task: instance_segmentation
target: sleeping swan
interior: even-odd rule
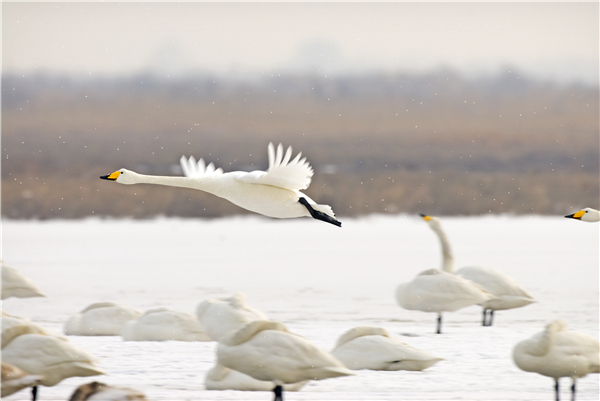
[[[354,327],[341,336],[331,354],[337,358],[347,367],[354,370],[366,369],[388,371],[406,370],[411,371],[421,371],[444,359],[425,351],[414,348],[391,335],[387,330],[377,327]]]
[[[456,271],[456,275],[476,283],[495,296],[496,298],[479,303],[483,308],[483,315],[482,326],[492,326],[494,313],[495,310],[504,310],[518,308],[528,305],[537,301],[530,295],[512,278],[501,272],[487,267],[477,266],[464,267]],[[454,259],[449,242],[438,218],[425,215],[421,215],[423,219],[427,222],[429,226],[437,235],[441,244],[443,261],[443,270],[449,273],[454,273]],[[489,319],[486,317],[489,310]]]
[[[267,171],[257,171],[247,172],[237,171],[225,173],[221,168],[216,169],[212,163],[207,166],[202,158],[197,163],[193,156],[186,160],[183,155],[180,161],[185,177],[143,175],[126,169],[121,169],[99,178],[115,181],[122,184],[133,184],[144,183],[189,188],[204,191],[228,200],[237,206],[256,213],[275,218],[312,217],[341,227],[341,222],[337,221],[330,206],[318,204],[300,191],[309,187],[314,172],[305,158],[300,159],[301,152],[290,162],[293,148],[289,147],[284,156],[283,145],[279,145],[276,152],[271,142],[268,147],[269,166]]]
[[[12,297],[22,298],[37,297],[46,297],[37,286],[30,280],[22,275],[16,270],[7,266],[2,263],[2,280],[1,299],[6,299]]]
[[[97,302],[88,306],[80,312],[70,317],[65,324],[63,332],[67,335],[90,336],[120,336],[123,325],[130,321],[134,321],[140,318],[141,314],[138,310],[121,306],[112,302]]]
[[[243,373],[225,367],[217,362],[215,366],[208,371],[205,378],[205,386],[207,390],[226,390],[249,391],[271,391],[275,386],[273,382],[269,381],[264,381],[255,379]],[[308,381],[291,384],[287,384],[283,386],[283,391],[299,391]]]
[[[157,308],[146,311],[142,317],[138,320],[129,321],[123,325],[122,334],[123,340],[128,341],[167,341],[171,340],[178,341],[212,341],[206,334],[195,316],[189,313],[176,311],[166,308]]]
[[[513,360],[520,369],[529,372],[534,372],[555,379],[555,386],[556,400],[559,400],[559,378],[569,376],[572,380],[572,399],[575,400],[576,380],[585,376],[590,373],[600,373],[599,361],[600,357],[600,344],[598,339],[583,333],[567,330],[567,323],[559,319],[548,324],[544,331],[538,333],[530,338],[517,343],[513,350]]]
[[[600,222],[600,211],[590,208],[584,208],[573,214],[564,216],[563,217],[576,219],[581,221],[590,222]]]

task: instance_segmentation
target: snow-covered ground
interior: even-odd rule
[[[420,271],[442,265],[438,238],[418,216],[374,217],[343,220],[343,229],[311,219],[273,220],[251,216],[212,220],[159,219],[143,221],[121,220],[52,221],[2,221],[2,259],[34,282],[47,294],[47,298],[5,299],[2,309],[11,314],[27,317],[49,329],[60,331],[67,318],[95,301],[112,301],[141,310],[162,306],[192,313],[202,300],[242,292],[248,295],[248,302],[326,350],[331,350],[340,334],[353,327],[363,325],[384,327],[415,347],[426,350],[446,359],[423,372],[391,372],[359,371],[357,376],[311,382],[298,393],[285,393],[286,400],[552,400],[553,380],[517,369],[511,359],[513,344],[543,329],[548,322],[559,317],[567,321],[571,329],[599,337],[599,225],[555,217],[521,217],[441,218],[452,245],[457,266],[483,265],[499,269],[514,278],[540,302],[522,308],[497,312],[493,327],[481,327],[481,307],[473,306],[444,316],[443,335],[434,335],[435,315],[400,309],[394,298],[395,286],[416,276]],[[272,394],[264,392],[205,391],[204,376],[215,360],[215,342],[125,342],[119,337],[70,337],[71,341],[96,355],[109,376],[67,379],[54,387],[41,387],[40,400],[66,400],[77,385],[94,380],[135,388],[145,393],[150,400],[271,400]],[[599,375],[590,375],[578,381],[578,400],[599,400]],[[9,400],[28,400],[31,394],[27,390],[5,398]],[[568,399],[570,380],[562,379],[563,398]]]

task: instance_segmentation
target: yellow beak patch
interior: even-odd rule
[[[581,210],[573,214],[573,218],[580,219],[584,214],[585,216],[585,211]]]
[[[108,179],[112,180],[116,180],[119,176],[122,173],[119,171],[115,171],[117,172],[114,172],[107,177]]]
[[[429,221],[431,220],[431,216],[422,216],[422,217],[425,221]]]

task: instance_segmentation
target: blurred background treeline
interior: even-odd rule
[[[145,218],[155,216],[214,217],[247,213],[242,209],[200,191],[144,185],[124,186],[97,179],[122,167],[146,174],[180,175],[180,155],[202,157],[227,171],[266,169],[268,142],[288,144],[305,155],[316,172],[306,193],[314,199],[331,205],[339,218],[369,214],[428,213],[441,215],[522,214],[565,214],[583,206],[599,207],[599,86],[538,80],[506,67],[497,75],[467,78],[448,68],[422,74],[378,73],[329,77],[323,74],[264,75],[241,78],[204,74],[173,78],[152,75],[84,76],[42,74],[25,75],[5,74],[2,78],[2,216],[17,219],[83,218],[94,215]]]

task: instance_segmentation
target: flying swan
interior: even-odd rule
[[[575,401],[576,385],[576,380],[585,376],[590,373],[600,373],[600,343],[597,339],[589,335],[568,330],[566,321],[558,319],[548,324],[544,331],[538,333],[530,338],[517,343],[513,350],[513,359],[518,368],[527,372],[534,372],[554,379],[556,400],[559,401],[559,378],[569,376],[572,380],[572,400]]]
[[[450,244],[438,218],[432,216],[422,215],[421,216],[438,236],[442,249],[443,265],[442,269],[449,273],[456,273],[456,275],[476,283],[495,296],[496,298],[479,303],[483,308],[483,313],[482,326],[492,326],[494,314],[494,310],[505,310],[517,308],[528,305],[537,301],[530,295],[512,278],[501,272],[487,267],[477,266],[472,266],[464,267],[455,272],[454,260]]]
[[[585,208],[580,210],[573,214],[564,216],[566,218],[571,218],[587,222],[600,222],[600,211],[590,208]]]
[[[312,217],[341,227],[341,222],[337,221],[330,206],[318,204],[300,191],[306,189],[310,185],[313,170],[305,158],[300,159],[301,152],[291,161],[292,149],[290,145],[284,155],[283,147],[280,143],[276,150],[271,142],[268,147],[269,166],[267,171],[257,171],[247,172],[237,171],[225,173],[221,168],[216,168],[212,162],[208,166],[203,159],[196,161],[192,155],[188,160],[183,155],[180,161],[185,177],[143,175],[126,169],[121,169],[99,178],[114,181],[123,184],[137,184],[141,183],[181,187],[201,190],[225,199],[244,209],[273,218],[287,218]]]

